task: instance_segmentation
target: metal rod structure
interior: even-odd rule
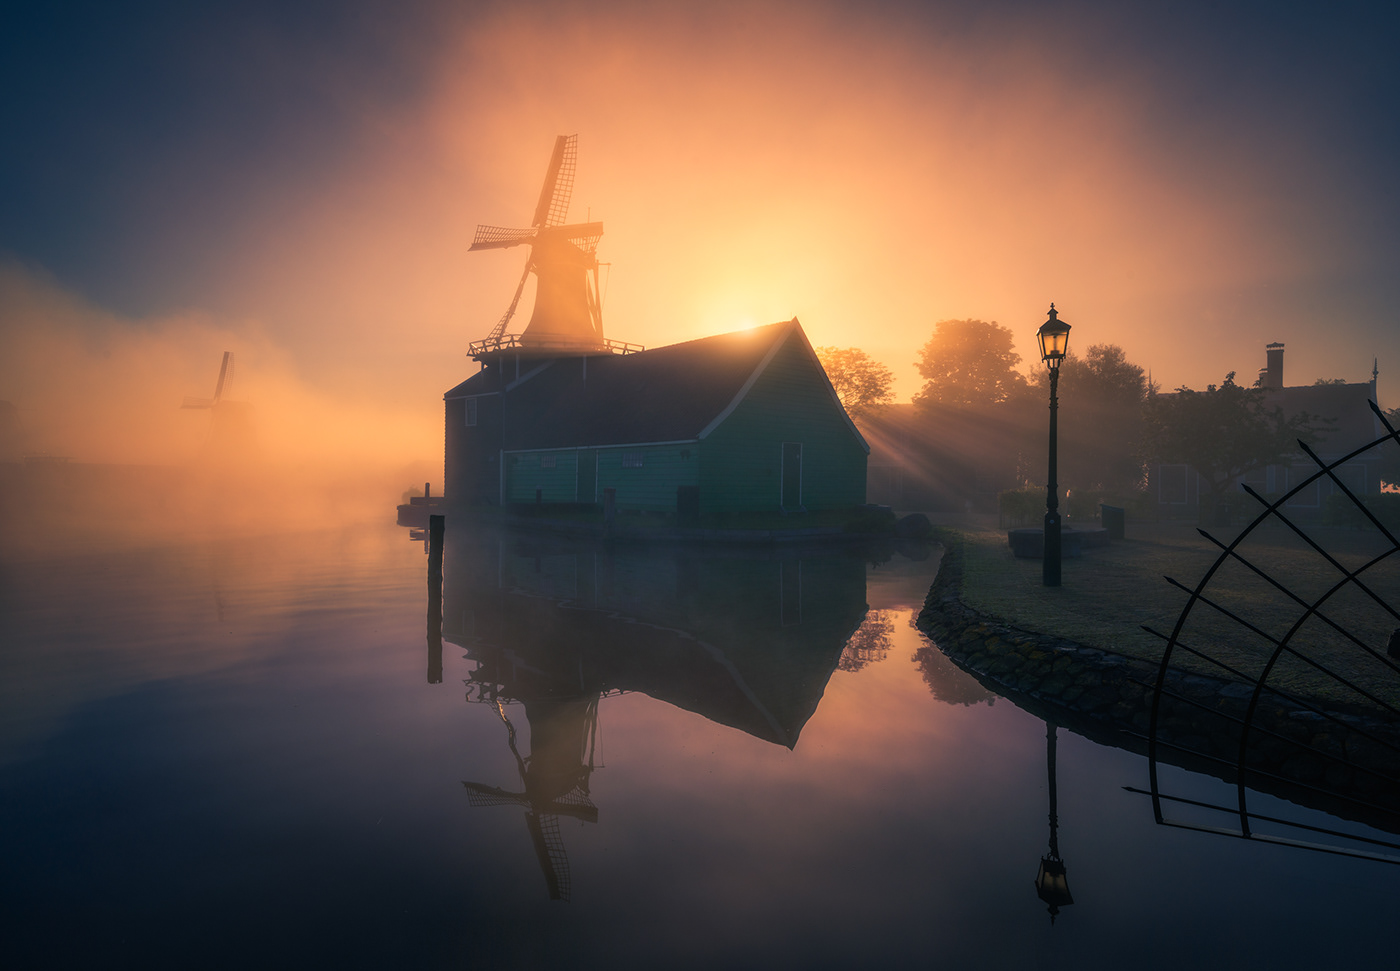
[[[1050,587],[1061,586],[1061,523],[1058,505],[1057,462],[1057,397],[1058,367],[1052,366],[1049,370],[1050,387],[1049,422],[1049,462],[1047,496],[1047,510],[1044,522],[1043,549],[1043,585]]]

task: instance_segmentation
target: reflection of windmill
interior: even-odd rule
[[[498,699],[494,707],[507,729],[508,743],[526,791],[514,792],[474,782],[463,782],[471,806],[516,805],[526,808],[525,820],[546,882],[550,899],[570,900],[571,882],[568,861],[557,818],[562,815],[596,824],[599,812],[589,797],[589,778],[594,768],[593,758],[597,737],[598,696],[527,708],[547,707],[544,717],[530,718],[532,754],[523,758],[517,748],[516,731]]]
[[[595,251],[603,230],[601,222],[565,225],[576,169],[577,135],[559,135],[554,147],[530,229],[511,229],[480,224],[470,250],[503,249],[527,243],[531,250],[510,306],[484,341],[472,343],[473,355],[515,344],[549,347],[602,348],[604,343],[598,292],[598,262]],[[505,329],[514,314],[530,272],[537,277],[536,303],[529,323],[520,337],[504,338]]]
[[[216,459],[229,459],[244,455],[251,449],[253,438],[251,407],[248,403],[229,400],[226,396],[231,390],[234,373],[234,352],[224,350],[213,398],[185,396],[180,408],[208,410],[211,414],[212,428],[211,452]]]

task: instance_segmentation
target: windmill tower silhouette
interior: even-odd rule
[[[566,224],[577,162],[577,134],[557,136],[530,228],[522,230],[479,224],[470,251],[528,246],[530,251],[512,301],[485,340],[471,343],[473,356],[510,346],[569,352],[606,350],[610,344],[604,341],[599,300],[597,246],[603,231],[602,222]],[[521,335],[507,337],[505,331],[517,308],[526,283],[532,272],[538,281],[531,319]]]
[[[235,368],[233,352],[224,350],[213,398],[186,396],[181,405],[181,409],[208,410],[211,415],[211,437],[209,445],[209,455],[216,460],[242,457],[251,450],[253,439],[252,410],[250,403],[225,399],[225,395],[231,390]]]

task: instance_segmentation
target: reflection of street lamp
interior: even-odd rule
[[[1058,372],[1067,352],[1070,325],[1060,320],[1052,302],[1047,320],[1039,329],[1037,334],[1043,359],[1049,370],[1050,388],[1049,461],[1049,478],[1047,494],[1047,511],[1044,522],[1043,551],[1043,585],[1057,587],[1061,585],[1061,526],[1058,505],[1057,462],[1057,392]]]
[[[1049,815],[1050,831],[1048,856],[1042,857],[1035,883],[1038,895],[1048,906],[1052,925],[1060,907],[1071,905],[1073,901],[1067,886],[1066,868],[1058,853],[1057,828],[1055,751],[1056,747],[1056,726],[1047,722],[1047,753],[1049,788]]]

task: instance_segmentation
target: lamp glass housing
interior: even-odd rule
[[[1058,315],[1052,304],[1049,314],[1049,319],[1039,328],[1037,335],[1043,361],[1052,369],[1057,369],[1067,353],[1070,325],[1058,319]]]

